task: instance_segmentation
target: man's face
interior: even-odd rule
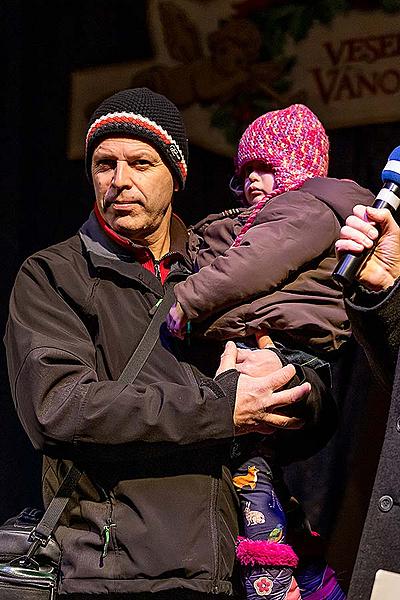
[[[119,137],[112,137],[101,141],[93,153],[91,169],[96,198],[97,207],[108,225],[115,231],[132,240],[141,242],[156,232],[165,218],[171,218],[171,202],[174,189],[174,183],[171,173],[154,147],[138,139]]]

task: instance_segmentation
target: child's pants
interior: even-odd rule
[[[286,515],[272,484],[272,472],[267,462],[262,457],[256,456],[243,463],[234,474],[233,481],[239,495],[243,518],[243,536],[238,540],[237,555],[242,567],[242,577],[247,599],[255,600],[261,596],[268,596],[272,600],[344,600],[345,596],[340,588],[333,570],[328,567],[322,556],[317,556],[311,551],[310,559],[299,559],[292,546],[287,543],[287,539],[290,535]],[[301,522],[296,525],[295,543],[297,538],[300,546],[315,546],[314,541],[318,543],[309,529]]]

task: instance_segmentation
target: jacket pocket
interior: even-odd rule
[[[120,482],[115,490],[117,503],[115,517],[117,523],[125,523],[122,530],[118,525],[115,531],[118,537],[120,575],[121,579],[144,579],[161,580],[173,578],[203,581],[204,589],[210,590],[212,582],[220,574],[220,552],[218,534],[221,527],[219,517],[218,505],[220,496],[218,479],[210,475],[196,474],[186,474],[161,478],[148,478],[140,480]]]
[[[221,479],[213,479],[211,490],[211,495],[212,515],[210,512],[210,520],[212,532],[211,535],[214,553],[214,563],[215,569],[213,573],[214,586],[213,593],[218,593],[222,591],[219,587],[220,583],[224,581],[231,580],[232,576],[235,559],[235,543],[239,532],[238,525],[238,520],[239,502],[232,481],[231,473],[227,467],[222,467],[222,475]]]

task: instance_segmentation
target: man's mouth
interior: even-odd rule
[[[109,199],[111,200],[105,200],[105,208],[112,207],[117,210],[126,210],[131,208],[134,206],[140,206],[141,204],[142,203],[137,200],[133,199],[121,200],[113,199],[115,200]]]

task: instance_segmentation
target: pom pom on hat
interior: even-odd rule
[[[91,164],[93,152],[100,141],[108,137],[135,137],[154,146],[172,173],[174,178],[178,183],[181,190],[184,186],[187,174],[188,148],[187,137],[182,117],[178,109],[169,99],[146,88],[134,88],[121,91],[104,100],[94,112],[89,120],[85,151],[85,162],[87,175],[91,181]]]

